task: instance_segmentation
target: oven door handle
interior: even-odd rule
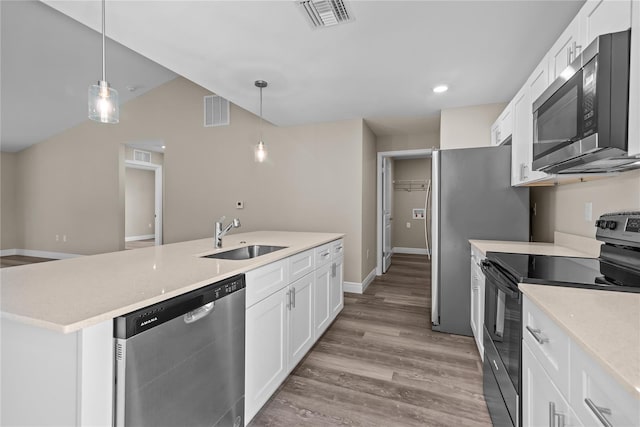
[[[511,298],[517,298],[519,295],[519,291],[513,289],[512,284],[506,280],[498,273],[493,272],[494,268],[490,262],[483,260],[482,262],[481,269],[490,280],[493,285],[494,285],[506,295]]]

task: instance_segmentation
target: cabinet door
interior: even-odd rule
[[[319,338],[329,325],[331,321],[331,307],[330,302],[331,282],[331,265],[326,265],[315,270],[314,311],[314,317],[315,335],[316,339]]]
[[[287,376],[288,372],[287,358],[289,313],[287,306],[288,287],[275,293],[246,310],[245,353],[245,423],[249,422],[269,398]]]
[[[331,319],[334,319],[342,309],[344,305],[343,283],[344,269],[344,258],[340,257],[333,262],[331,266],[331,286],[330,291],[331,313]]]
[[[549,51],[549,83],[555,81],[576,56],[580,54],[582,47],[580,29],[580,18],[578,14],[573,20],[554,44]]]
[[[500,141],[500,128],[499,119],[497,119],[495,123],[492,125],[491,129],[491,133],[490,138],[491,136],[491,142],[490,142],[492,146],[496,146],[499,145]]]
[[[289,332],[289,371],[293,369],[309,350],[315,342],[314,337],[314,315],[313,311],[314,291],[314,274],[309,274],[290,285],[289,290],[289,307],[290,311]]]
[[[513,127],[512,105],[511,101],[506,107],[499,117],[499,143],[503,142],[512,135]]]
[[[249,307],[262,300],[273,293],[285,287],[290,283],[289,266],[289,260],[283,260],[271,263],[250,271],[245,274],[246,282],[246,306]]]
[[[559,426],[579,426],[581,423],[566,401],[546,374],[544,370],[533,355],[526,343],[523,343],[522,362],[522,374],[523,378],[522,391],[522,418],[522,426],[527,427],[548,426],[552,427]]]
[[[512,179],[512,185],[517,185],[522,184],[525,180],[524,170],[527,160],[527,152],[530,140],[532,136],[529,137],[529,133],[532,129],[529,124],[533,121],[528,118],[532,116],[531,105],[528,88],[526,85],[516,95],[513,102],[513,120],[514,125],[512,141],[512,165],[511,169]]]
[[[579,13],[583,35],[584,47],[588,46],[599,35],[626,30],[631,27],[631,0],[588,0],[582,8]]]

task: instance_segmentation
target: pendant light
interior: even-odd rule
[[[259,141],[255,149],[255,161],[260,163],[266,161],[267,153],[265,145],[263,141],[262,128],[263,115],[262,114],[263,99],[262,94],[263,88],[268,87],[268,82],[261,80],[256,80],[254,85],[260,89],[260,111],[259,134]]]
[[[88,115],[89,119],[103,123],[119,123],[119,111],[118,92],[110,86],[106,79],[105,19],[105,0],[102,0],[102,78],[97,84],[89,86],[88,93]]]

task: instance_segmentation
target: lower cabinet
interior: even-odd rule
[[[248,424],[333,321],[343,306],[343,268],[342,239],[301,254],[261,267],[246,274],[247,286],[247,301],[245,343],[245,425]],[[309,261],[314,253],[318,255],[310,266]],[[340,253],[332,256],[331,248]],[[301,277],[303,270],[308,272]]]
[[[523,418],[522,423],[523,427],[532,426],[547,426],[551,427],[578,426],[582,425],[573,411],[563,396],[553,383],[533,354],[526,342],[523,345],[522,359],[523,363],[522,380]]]
[[[315,285],[314,314],[314,318],[315,336],[318,337],[322,335],[329,325],[331,321],[331,296],[330,296],[332,284],[331,270],[331,266],[325,265],[315,271]]]
[[[285,287],[246,310],[245,349],[245,423],[248,423],[278,387],[288,374],[287,357],[289,335],[288,331],[289,317],[289,310],[287,306],[289,289]]]
[[[288,288],[288,306],[290,314],[289,319],[289,348],[288,367],[290,371],[296,366],[313,345],[315,341],[314,312],[314,273],[310,273],[292,284]]]

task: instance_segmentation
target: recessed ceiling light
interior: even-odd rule
[[[448,90],[448,86],[444,85],[439,85],[433,88],[433,90],[434,93],[442,93],[447,91]]]

